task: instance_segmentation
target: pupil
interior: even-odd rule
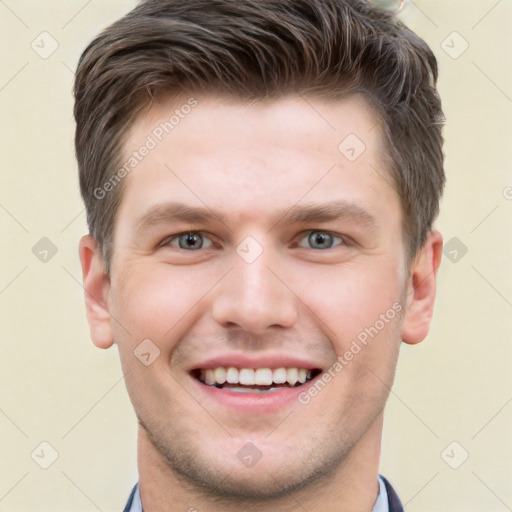
[[[317,247],[319,246],[323,248],[327,248],[331,247],[332,243],[332,236],[326,233],[316,232],[310,235],[310,241],[312,245]]]
[[[181,243],[180,244],[181,248],[186,249],[200,249],[202,244],[200,236],[196,234],[186,234],[180,239]]]

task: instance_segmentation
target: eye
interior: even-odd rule
[[[188,232],[177,234],[167,238],[159,245],[163,247],[168,246],[176,247],[183,250],[194,251],[201,249],[209,248],[213,246],[212,241],[202,233],[195,231]]]
[[[299,243],[299,247],[318,249],[329,249],[336,245],[344,244],[344,241],[341,237],[337,236],[330,232],[326,231],[321,231],[317,230],[308,232],[305,236]]]

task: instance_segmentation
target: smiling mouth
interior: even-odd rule
[[[288,368],[282,367],[273,369],[269,368],[239,368],[231,366],[232,367],[220,367],[205,369],[195,369],[190,372],[191,376],[203,384],[207,386],[218,388],[233,392],[250,393],[261,393],[272,392],[288,388],[298,388],[314,378],[321,373],[320,369],[311,369],[292,367]]]

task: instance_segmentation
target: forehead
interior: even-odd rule
[[[377,116],[361,96],[353,96],[340,101],[298,96],[261,101],[243,102],[239,100],[214,97],[182,97],[155,103],[141,114],[130,129],[123,148],[123,159],[140,158],[126,179],[122,205],[128,203],[131,210],[143,211],[157,204],[172,200],[210,207],[241,219],[261,216],[275,209],[290,207],[304,199],[313,202],[347,199],[371,206],[379,213],[378,196],[395,201],[395,207],[399,207],[390,177],[383,163],[382,131]],[[147,146],[144,157],[135,155]]]
[[[325,143],[325,148],[336,149],[341,139],[350,133],[359,136],[362,142],[372,146],[381,136],[378,115],[362,95],[355,94],[338,100],[300,95],[287,95],[277,98],[254,100],[243,100],[232,97],[182,95],[169,99],[163,98],[154,102],[141,112],[130,128],[124,144],[124,151],[134,150],[146,137],[150,137],[159,145],[170,145],[191,142],[197,150],[218,142],[245,143],[251,137],[263,142],[275,142],[282,146],[286,139],[296,147],[296,142],[301,142],[306,146],[317,145],[321,138]],[[223,146],[228,151],[229,147]]]

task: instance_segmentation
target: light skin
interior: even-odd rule
[[[108,277],[95,240],[88,235],[81,240],[80,251],[91,336],[97,347],[106,348],[117,342],[128,391],[139,421],[138,456],[141,495],[144,511],[188,510],[192,507],[202,511],[276,510],[371,511],[376,498],[383,410],[394,376],[400,342],[419,343],[428,334],[435,298],[435,281],[442,250],[442,235],[432,230],[414,262],[407,262],[400,201],[381,157],[381,130],[373,113],[359,96],[335,100],[290,97],[253,103],[197,96],[198,105],[125,179],[123,197],[116,217],[111,272]],[[212,356],[234,353],[260,357],[290,355],[312,362],[325,372],[359,335],[396,304],[402,308],[306,406],[295,399],[275,409],[257,414],[213,400],[188,371]],[[183,99],[156,103],[135,121],[124,144],[126,156],[138,148],[159,122],[168,119]],[[365,143],[366,150],[352,163],[337,148],[348,134],[355,134]],[[157,345],[161,354],[147,367],[134,356],[134,351],[144,338]],[[263,454],[256,464],[247,468],[236,454],[250,442]],[[263,252],[249,264],[236,249],[251,236]],[[180,232],[198,232],[198,249],[180,248]],[[318,230],[324,238],[308,236]]]

